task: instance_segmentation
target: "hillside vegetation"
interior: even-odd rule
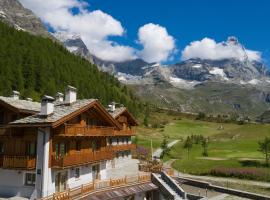
[[[31,97],[35,100],[39,100],[42,95],[46,94],[54,96],[57,91],[63,91],[68,84],[75,86],[78,90],[79,98],[98,98],[105,105],[113,100],[127,106],[134,114],[138,114],[140,107],[140,103],[125,86],[121,85],[113,76],[99,71],[96,66],[92,65],[87,61],[70,53],[63,47],[59,44],[50,40],[31,35],[23,31],[19,31],[12,28],[1,22],[0,23],[0,83],[0,95],[7,96],[11,94],[12,90],[16,90],[20,91],[23,97]]]

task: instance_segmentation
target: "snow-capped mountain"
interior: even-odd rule
[[[80,36],[81,35],[75,35],[69,34],[65,32],[57,32],[51,34],[64,45],[67,49],[67,50],[76,55],[82,56],[90,62],[93,63],[93,57],[89,51],[85,44],[82,40]]]
[[[263,63],[256,61],[250,61],[248,58],[247,53],[242,44],[238,42],[237,38],[233,37],[229,37],[227,41],[222,44],[225,46],[227,45],[240,47],[243,52],[243,58],[239,59],[232,58],[230,59],[214,60],[190,59],[176,64],[163,66],[157,63],[148,63],[140,59],[131,60],[123,62],[115,62],[105,61],[92,55],[88,50],[79,35],[70,35],[63,32],[53,34],[57,39],[61,41],[68,50],[87,59],[91,62],[96,64],[100,69],[100,70],[108,72],[112,74],[125,84],[157,84],[159,81],[168,83],[175,87],[187,89],[191,89],[195,86],[204,82],[213,81],[227,83],[232,83],[244,85],[249,84],[253,85],[262,84],[269,84],[270,81],[268,69]]]
[[[270,78],[268,69],[262,62],[249,60],[245,49],[238,41],[236,37],[229,37],[227,41],[222,45],[235,45],[243,51],[243,57],[239,59],[234,58],[217,60],[210,60],[195,58],[183,61],[170,65],[163,65],[156,63],[148,63],[140,59],[130,60],[123,62],[115,62],[105,61],[96,57],[90,53],[80,37],[71,35],[67,36],[62,33],[60,34],[54,34],[66,47],[70,51],[87,59],[97,65],[99,69],[114,75],[119,81],[134,88],[135,93],[142,98],[163,107],[179,110],[183,112],[196,112],[201,111],[213,114],[227,114],[236,112],[242,115],[247,115],[254,118],[269,108],[270,108],[270,92]]]

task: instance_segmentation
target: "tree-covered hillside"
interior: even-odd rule
[[[105,105],[113,100],[127,106],[134,114],[138,113],[140,106],[139,102],[126,87],[122,85],[111,75],[99,71],[96,66],[92,65],[87,61],[68,52],[65,48],[49,39],[34,36],[22,31],[18,31],[1,22],[0,23],[0,95],[7,96],[11,94],[12,90],[16,90],[20,91],[23,97],[31,97],[38,101],[43,94],[53,95],[59,91],[64,92],[67,85],[72,85],[78,88],[78,94],[79,98],[98,98]]]

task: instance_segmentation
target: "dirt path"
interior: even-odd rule
[[[160,158],[161,152],[162,154],[162,150],[163,149],[160,148],[156,149],[153,153],[153,157],[155,157]],[[167,145],[169,148],[170,148],[175,145],[175,144],[179,142],[179,140],[175,140],[171,142]]]

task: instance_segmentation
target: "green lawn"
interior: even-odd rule
[[[202,135],[210,138],[210,141],[208,149],[209,157],[202,157],[202,148],[201,144],[195,145],[194,144],[188,156],[187,150],[183,148],[183,142],[180,142],[172,148],[170,154],[164,158],[164,161],[171,159],[178,159],[173,163],[173,167],[183,172],[194,174],[208,174],[214,168],[218,167],[243,168],[260,167],[264,170],[268,170],[270,175],[270,168],[266,168],[262,166],[264,159],[264,155],[258,151],[258,141],[263,140],[266,136],[270,137],[270,125],[250,124],[241,125],[233,124],[223,124],[186,119],[177,120],[173,118],[170,118],[165,126],[161,128],[146,128],[142,127],[138,128],[138,144],[146,147],[150,147],[150,141],[152,138],[154,149],[159,147],[164,135],[168,136],[169,140],[178,139],[182,141],[188,136],[192,135]]]

